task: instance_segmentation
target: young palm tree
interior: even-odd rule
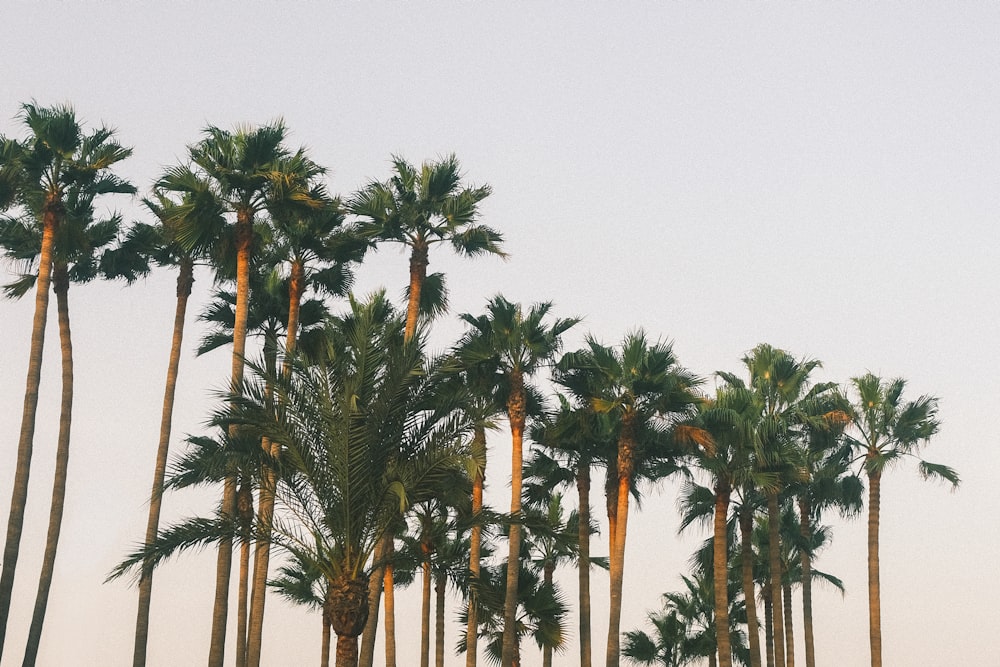
[[[35,303],[25,393],[10,510],[0,574],[0,656],[2,656],[23,524],[29,478],[55,238],[58,230],[65,220],[68,188],[74,187],[87,197],[116,193],[133,193],[135,188],[111,173],[111,167],[131,155],[131,149],[123,147],[114,140],[114,131],[104,126],[86,135],[70,106],[39,107],[34,104],[23,104],[20,117],[30,135],[23,142],[0,136],[0,201],[6,209],[12,203],[19,203],[23,212],[32,212],[42,223]]]
[[[307,184],[323,170],[306,157],[304,148],[292,153],[284,145],[286,130],[281,120],[258,127],[239,127],[232,132],[211,126],[205,129],[202,140],[188,148],[193,167],[177,167],[168,171],[156,185],[163,190],[191,194],[200,190],[204,181],[209,183],[217,201],[228,217],[223,227],[184,227],[180,241],[189,245],[199,245],[223,239],[219,247],[230,252],[236,266],[228,275],[235,275],[237,297],[233,344],[231,386],[235,389],[241,386],[246,348],[246,323],[248,305],[251,255],[258,217],[270,208],[295,204],[303,209],[318,208],[325,204],[311,196]],[[221,667],[224,657],[229,585],[232,556],[231,544],[224,540],[219,548],[209,661],[209,667]],[[236,510],[236,478],[230,474],[224,485],[222,510],[224,515],[233,516]],[[220,266],[227,261],[220,256]]]
[[[477,316],[463,313],[462,318],[471,328],[464,336],[459,346],[461,354],[468,363],[486,363],[500,370],[497,382],[500,394],[506,397],[506,407],[512,440],[511,519],[502,647],[502,667],[512,667],[516,649],[516,617],[518,586],[518,559],[521,548],[521,508],[523,453],[523,440],[528,404],[527,379],[559,351],[562,334],[579,322],[577,318],[556,319],[550,326],[544,322],[551,308],[551,303],[535,303],[525,314],[520,305],[509,302],[498,294],[487,304],[487,314]]]
[[[559,363],[564,373],[559,381],[595,410],[612,416],[618,431],[616,474],[608,477],[614,479],[616,504],[610,554],[610,610],[606,661],[607,667],[618,667],[620,656],[620,626],[625,548],[630,497],[637,465],[645,459],[658,456],[653,448],[672,420],[689,413],[697,399],[693,390],[700,381],[678,365],[670,344],[659,342],[651,345],[642,330],[627,334],[619,350],[606,347],[589,336],[585,350],[567,355]]]
[[[902,397],[906,382],[901,378],[885,380],[871,373],[851,379],[856,398],[851,408],[853,429],[849,441],[863,458],[865,472],[868,478],[868,574],[871,665],[877,667],[882,666],[881,635],[879,537],[880,507],[880,483],[885,470],[902,458],[915,455],[938,430],[940,423],[937,418],[938,400],[931,396],[921,396],[914,400],[905,402]],[[957,473],[949,467],[918,459],[922,477],[942,479],[957,487],[960,481]]]

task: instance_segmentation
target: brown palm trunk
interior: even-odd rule
[[[440,572],[435,575],[435,667],[444,667],[445,653],[445,615],[446,593],[446,580],[444,572]]]
[[[547,559],[544,564],[543,569],[543,581],[546,587],[551,590],[554,585],[554,574],[555,564],[552,559]],[[552,662],[553,648],[547,643],[543,647],[543,667],[552,667]]]
[[[368,621],[362,635],[359,660],[360,667],[373,667],[374,661],[374,653],[377,636],[378,618],[384,582],[384,567],[381,563],[385,563],[387,535],[381,538],[376,546],[374,557],[375,566],[369,581],[369,608]]]
[[[743,589],[747,618],[747,622],[751,667],[761,667],[761,652],[753,569],[754,561],[752,546],[752,536],[753,514],[749,507],[745,505],[740,508],[739,518],[741,534],[741,569]]]
[[[186,309],[194,281],[192,259],[186,258],[181,260],[176,285],[176,303],[171,346],[168,364],[161,417],[159,439],[156,454],[145,541],[147,547],[153,544],[157,536],[162,503],[163,486],[169,450],[173,410],[178,377]],[[154,569],[149,561],[143,563],[139,584],[139,595],[133,657],[133,667],[145,667],[148,637],[153,575]]]
[[[343,575],[328,582],[328,589],[324,609],[337,636],[336,657],[336,667],[358,667],[358,637],[362,632],[368,618],[368,602],[367,598],[368,584],[367,578],[350,579]]]
[[[422,575],[421,634],[420,661],[421,667],[429,667],[430,653],[430,621],[432,580],[430,562],[430,547],[423,539],[420,546],[422,559],[421,567]],[[425,525],[424,530],[428,529]]]
[[[244,209],[237,212],[236,234],[237,240],[237,284],[233,338],[232,372],[231,391],[237,392],[241,391],[245,359],[249,291],[250,249],[253,231],[251,214]],[[225,537],[220,542],[217,561],[215,590],[208,667],[223,667],[228,613],[228,602],[232,562],[232,537]],[[234,470],[226,473],[220,515],[224,522],[232,521],[236,511],[237,482]]]
[[[383,583],[385,602],[384,612],[385,620],[384,634],[385,652],[385,661],[386,667],[396,667],[397,661],[397,653],[395,629],[394,582],[394,565],[392,561],[395,553],[394,540],[390,534],[389,538],[386,544],[386,553],[387,561],[384,568],[383,577]]]
[[[476,472],[473,479],[472,498],[472,509],[473,525],[470,538],[470,589],[468,605],[468,619],[466,631],[466,667],[476,667],[478,656],[478,594],[479,578],[481,570],[481,539],[482,527],[480,522],[483,503],[483,495],[485,480],[485,458],[483,469]],[[485,428],[478,423],[475,428],[473,449],[481,447],[485,456],[486,446]]]
[[[429,262],[428,254],[429,248],[427,242],[421,238],[414,241],[411,247],[411,255],[409,265],[409,294],[404,338],[408,342],[415,333],[418,321],[421,293]]]
[[[591,484],[590,473],[590,461],[582,456],[578,462],[576,483],[578,492],[578,538],[579,552],[578,563],[579,585],[579,622],[581,667],[592,667],[591,611],[590,588],[590,488]]]
[[[69,282],[66,263],[56,262],[53,279],[53,290],[56,295],[62,366],[61,406],[53,486],[45,550],[25,652],[23,667],[33,667],[37,657],[53,574],[65,502],[70,440],[73,394],[73,360],[68,303]]]
[[[617,473],[617,505],[615,530],[613,547],[611,551],[609,572],[610,586],[608,641],[606,655],[606,667],[618,667],[620,659],[620,628],[624,571],[625,548],[629,507],[629,494],[635,463],[635,445],[634,414],[627,412],[622,417],[622,429],[618,444]]]
[[[253,517],[253,498],[251,488],[247,480],[243,480],[240,486],[237,497],[237,509],[241,528],[240,557],[240,566],[238,586],[236,667],[246,667],[247,663],[248,595],[249,591],[249,568],[251,548],[251,528]]]
[[[51,278],[53,243],[62,212],[61,202],[51,196],[45,203],[43,210],[43,231],[40,252],[38,275],[24,399],[10,508],[0,575],[0,657],[2,657],[7,624],[11,604],[15,573],[26,505],[40,382],[40,378]]]
[[[781,579],[780,537],[779,528],[780,518],[777,491],[767,492],[768,522],[768,529],[769,537],[768,544],[770,575],[770,586],[773,620],[773,642],[776,667],[786,667],[785,656],[784,624]]]
[[[771,586],[768,582],[762,590],[762,596],[764,600],[765,622],[766,667],[775,667],[774,642],[774,627],[773,604],[771,595],[770,594]]]
[[[794,667],[794,641],[791,584],[785,581],[782,586],[783,599],[784,631],[786,643],[786,663],[787,667]]]
[[[321,663],[320,667],[329,667],[330,661],[331,629],[330,620],[325,610],[321,615],[322,622],[321,643]]]
[[[868,474],[869,482],[868,548],[868,587],[870,628],[869,635],[870,641],[871,667],[881,667],[882,663],[880,607],[879,534],[880,506],[880,472],[871,472]]]
[[[727,521],[731,487],[728,480],[721,478],[716,484],[715,493],[713,556],[713,574],[715,625],[720,667],[732,667],[732,654],[729,630],[728,597],[728,566]]]
[[[810,519],[811,515],[811,504],[807,495],[803,494],[798,497],[800,517],[800,532],[805,548],[802,549],[800,556],[802,575],[803,630],[804,634],[806,667],[816,667],[815,660],[813,626],[811,584],[811,556],[812,534]]]
[[[507,408],[512,438],[512,455],[511,494],[509,542],[506,589],[505,593],[501,667],[513,667],[517,657],[516,613],[518,604],[518,580],[520,560],[521,527],[520,522],[522,483],[523,451],[523,433],[526,416],[526,400],[523,377],[520,369],[514,369],[510,374],[510,396],[507,402]]]

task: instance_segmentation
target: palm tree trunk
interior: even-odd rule
[[[620,659],[620,627],[624,570],[625,547],[629,506],[629,495],[634,465],[635,448],[634,417],[631,413],[625,413],[622,417],[622,430],[618,445],[617,474],[618,479],[616,520],[613,547],[610,553],[610,565],[609,569],[610,589],[608,638],[606,656],[606,667],[618,667]]]
[[[768,583],[762,592],[762,596],[764,600],[765,622],[766,663],[768,667],[775,667],[774,642],[774,629],[773,602],[770,593],[770,584]]]
[[[238,587],[236,667],[246,667],[247,662],[248,595],[249,589],[249,568],[251,548],[251,528],[253,517],[253,498],[251,488],[248,481],[244,479],[239,489],[237,497],[237,509],[241,525],[240,562],[240,567]]]
[[[415,333],[419,315],[420,298],[423,284],[426,278],[426,274],[429,263],[427,242],[422,239],[417,239],[412,245],[409,267],[409,292],[404,340],[409,341]]]
[[[274,468],[266,462],[262,467],[258,514],[261,536],[256,542],[253,578],[251,590],[247,658],[247,667],[260,667],[267,576],[269,567],[270,539],[276,488],[276,478]],[[289,300],[285,357],[282,374],[290,373],[289,357],[295,352],[301,300],[305,285],[304,268],[301,261],[292,262],[289,289]],[[262,447],[267,455],[274,461],[280,456],[281,444],[262,438]]]
[[[40,382],[40,376],[51,278],[53,243],[59,220],[58,201],[47,200],[43,212],[43,232],[40,251],[40,257],[24,399],[10,509],[0,575],[0,659],[2,657],[7,624],[11,604],[15,573],[26,505]]]
[[[435,577],[435,667],[444,667],[445,653],[445,616],[446,594],[446,580],[444,572],[438,572]]]
[[[794,643],[791,584],[786,582],[782,584],[785,640],[786,640],[786,663],[787,667],[794,667]]]
[[[545,585],[549,590],[553,590],[554,584],[554,574],[555,562],[550,558],[545,561],[543,568],[543,581]],[[543,653],[543,667],[552,667],[553,648],[548,642],[542,647]]]
[[[321,649],[321,663],[320,667],[329,667],[330,661],[331,629],[330,621],[327,613],[324,611],[321,615],[322,620]]]
[[[382,564],[385,560],[386,535],[381,538],[375,549],[374,560],[376,564],[373,568],[369,583],[369,608],[368,621],[362,635],[359,663],[360,667],[373,667],[375,645],[377,637],[378,618],[384,582],[384,568]]]
[[[481,515],[483,504],[483,495],[485,480],[485,457],[482,468],[476,472],[473,478],[472,499],[472,510],[473,524],[470,537],[470,587],[468,607],[468,619],[466,633],[466,667],[476,667],[478,656],[478,620],[477,616],[478,604],[478,590],[481,567]],[[475,427],[473,447],[474,451],[481,448],[484,456],[486,452],[486,441],[485,428],[478,423]]]
[[[393,560],[395,551],[394,540],[390,534],[389,538],[386,544],[386,555],[387,561],[384,568],[383,577],[383,583],[385,602],[384,614],[385,618],[384,637],[386,667],[396,667],[397,661],[397,650],[395,636],[394,575],[394,567]]]
[[[242,210],[237,212],[237,283],[233,339],[232,371],[231,390],[238,393],[242,386],[246,344],[249,289],[250,247],[253,232],[252,219],[247,211]],[[223,667],[228,613],[228,602],[232,560],[232,537],[227,537],[220,540],[217,562],[215,590],[208,667]],[[225,478],[220,514],[223,521],[232,520],[236,512],[237,479],[234,471],[229,471]]]
[[[768,530],[769,534],[768,547],[771,585],[770,585],[773,621],[775,667],[786,667],[785,656],[784,626],[781,579],[780,537],[779,528],[780,518],[777,491],[770,491],[766,493],[768,512]]]
[[[720,667],[732,667],[732,653],[729,630],[727,521],[731,489],[728,479],[720,478],[715,488],[714,528],[713,551],[713,579],[716,637]]]
[[[421,632],[420,667],[429,667],[430,655],[430,622],[431,600],[431,586],[430,547],[423,540],[420,544],[422,560],[421,566],[422,574]]]
[[[336,658],[335,663],[336,667],[357,667],[358,663],[358,639],[356,636],[350,637],[351,636],[338,635],[336,649]]]
[[[503,629],[501,667],[513,667],[516,661],[517,649],[516,614],[518,603],[518,580],[520,560],[521,527],[520,522],[522,483],[523,451],[523,433],[526,416],[526,399],[522,372],[515,368],[510,375],[511,388],[507,406],[512,438],[511,489],[511,523],[509,531],[509,546],[507,568],[507,576],[504,607],[504,625]]]
[[[161,417],[159,439],[156,454],[145,541],[147,547],[156,540],[162,504],[162,496],[172,423],[172,416],[178,377],[186,309],[193,285],[193,262],[189,259],[181,260],[176,289],[176,302],[173,332],[166,379]],[[147,561],[143,566],[139,582],[139,595],[134,646],[133,667],[145,667],[148,637],[153,575],[154,567]]]
[[[590,503],[589,499],[591,482],[590,475],[590,461],[582,456],[578,462],[576,483],[578,492],[578,543],[579,547],[578,562],[579,586],[579,622],[581,667],[592,667],[591,612],[590,587]]]
[[[870,641],[871,667],[881,667],[882,662],[880,609],[879,533],[880,507],[880,472],[869,472],[868,558],[868,587],[870,628],[869,635]]]
[[[802,575],[803,630],[804,634],[806,667],[816,667],[815,660],[813,626],[811,584],[811,553],[812,535],[810,519],[811,515],[811,504],[807,495],[803,494],[798,497],[800,518],[800,531],[805,547],[801,551],[800,556]]]
[[[33,613],[22,667],[33,667],[37,657],[53,574],[65,502],[70,440],[73,394],[73,358],[68,303],[69,280],[65,262],[57,262],[54,269],[53,290],[56,295],[62,366],[61,406],[53,486],[46,543]]]
[[[741,534],[741,569],[743,589],[747,619],[747,627],[751,667],[761,667],[761,652],[753,569],[754,559],[752,548],[752,533],[753,515],[749,505],[744,502],[740,509],[739,518]]]

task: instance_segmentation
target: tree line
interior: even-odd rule
[[[98,279],[135,281],[159,267],[177,271],[175,315],[144,540],[109,576],[136,575],[138,592],[133,666],[145,665],[155,567],[179,551],[212,544],[218,552],[208,665],[225,664],[231,573],[237,568],[236,666],[260,665],[267,590],[319,611],[323,664],[372,666],[380,615],[388,666],[396,666],[395,590],[420,579],[422,602],[421,665],[430,665],[432,606],[436,665],[445,663],[445,591],[451,585],[463,598],[456,649],[474,667],[481,651],[504,667],[521,665],[524,639],[536,642],[545,667],[566,647],[568,602],[553,577],[557,567],[577,567],[580,665],[593,665],[591,570],[607,568],[610,590],[605,663],[746,665],[793,666],[792,586],[800,590],[807,667],[816,665],[812,620],[812,580],[840,581],[815,569],[814,559],[830,540],[823,514],[859,515],[867,503],[871,664],[880,666],[879,505],[881,475],[902,458],[917,457],[919,473],[959,485],[955,470],[919,459],[920,450],[939,429],[936,397],[904,398],[905,381],[863,373],[844,386],[811,379],[820,363],[762,343],[745,354],[740,373],[717,371],[715,391],[678,361],[672,344],[636,328],[612,345],[589,333],[581,350],[563,351],[563,336],[581,320],[554,316],[552,303],[519,304],[495,294],[480,313],[461,314],[466,332],[442,354],[431,355],[425,342],[435,319],[448,313],[445,276],[428,272],[431,248],[444,243],[461,255],[506,257],[503,235],[480,221],[480,205],[492,190],[467,184],[454,155],[415,165],[394,156],[390,176],[343,198],[328,193],[322,168],[304,147],[290,148],[284,123],[205,129],[182,163],[166,169],[141,198],[150,221],[127,223],[118,215],[101,216],[97,202],[138,191],[113,171],[131,152],[106,125],[87,132],[70,106],[21,105],[22,138],[0,137],[0,246],[19,274],[3,289],[9,298],[36,295],[25,394],[0,582],[0,653],[2,657],[25,514],[50,290],[55,294],[61,358],[61,401],[55,474],[44,555],[23,664],[35,665],[57,550],[67,482],[73,393],[73,362],[68,287]],[[653,632],[620,628],[629,515],[642,485],[683,478],[682,527],[700,523],[712,529],[680,591],[665,594],[663,610],[649,614]],[[210,416],[211,435],[192,437],[170,465],[172,415],[188,306],[197,266],[208,267],[215,279],[199,353],[232,345],[231,376]],[[350,290],[367,253],[386,243],[400,243],[410,252],[404,309],[381,292],[360,298]],[[483,504],[488,455],[487,432],[504,426],[511,438],[510,507],[502,510]],[[162,527],[159,518],[167,490],[207,484],[220,489],[216,512]],[[603,471],[608,557],[592,556],[591,474]],[[249,355],[248,337],[260,342]]]

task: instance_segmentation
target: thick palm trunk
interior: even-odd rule
[[[430,623],[432,579],[430,561],[430,548],[428,544],[422,541],[421,546],[421,553],[423,560],[421,564],[422,576],[421,635],[420,660],[420,667],[429,667],[430,655]]]
[[[362,632],[368,618],[368,602],[367,598],[368,584],[366,578],[350,579],[343,576],[328,582],[328,591],[324,609],[337,636],[336,657],[336,667],[358,667],[358,637]]]
[[[606,656],[606,667],[618,667],[620,659],[620,626],[622,605],[625,547],[629,507],[629,495],[635,460],[634,415],[627,413],[622,416],[622,431],[618,445],[617,470],[617,504],[615,529],[613,547],[610,554],[609,572],[610,586],[608,638]]]
[[[581,667],[592,667],[591,611],[590,590],[590,490],[591,483],[590,474],[590,462],[582,456],[578,463],[576,484],[578,492],[578,542],[579,548],[578,563],[579,585],[579,625],[580,657]]]
[[[358,640],[357,636],[352,637],[339,634],[337,638],[335,663],[336,667],[357,667],[358,663]]]
[[[732,667],[732,654],[729,630],[727,520],[731,489],[728,480],[721,479],[716,483],[715,494],[713,553],[713,576],[715,625],[720,667]]]
[[[68,303],[69,280],[65,263],[57,262],[54,270],[53,289],[56,295],[61,354],[62,378],[60,417],[50,514],[42,565],[23,663],[23,667],[33,667],[37,657],[53,574],[65,502],[68,467],[73,397],[73,358]]]
[[[794,637],[793,626],[792,603],[792,595],[790,583],[785,582],[782,586],[783,600],[784,628],[784,632],[786,643],[786,667],[794,667]]]
[[[811,505],[808,497],[803,494],[798,497],[800,517],[800,533],[805,547],[801,551],[800,558],[802,574],[803,631],[804,635],[806,667],[816,667],[815,659],[812,610],[811,579],[811,556],[812,532],[810,520],[811,514]]]
[[[53,242],[59,221],[59,203],[50,200],[46,202],[43,212],[43,231],[28,363],[27,375],[10,508],[0,575],[0,657],[2,657],[7,624],[11,604],[15,573],[26,505],[40,382],[40,377],[51,277]]]
[[[168,456],[174,406],[187,304],[193,287],[193,262],[188,259],[181,261],[176,288],[176,301],[172,340],[168,364],[161,417],[159,439],[156,454],[145,541],[147,547],[156,540],[161,511],[163,487]],[[133,657],[133,667],[145,667],[148,638],[150,610],[154,567],[147,561],[143,566],[139,582],[139,595]]]
[[[445,615],[446,593],[446,580],[444,572],[440,572],[435,575],[435,667],[444,667],[445,653]]]
[[[868,474],[869,482],[868,548],[868,587],[870,628],[869,632],[871,660],[871,667],[881,667],[882,663],[880,607],[879,537],[880,503],[880,472],[871,472]]]
[[[466,667],[476,667],[478,656],[478,594],[479,578],[481,570],[481,536],[482,532],[481,517],[485,479],[485,457],[482,469],[476,472],[473,478],[472,499],[472,510],[473,524],[470,537],[470,586],[468,608],[468,619],[466,631]],[[486,452],[486,441],[485,428],[478,423],[475,427],[473,450],[481,447],[484,457]]]
[[[509,542],[506,589],[505,593],[501,667],[512,667],[516,664],[517,653],[516,612],[518,604],[518,582],[520,559],[521,528],[520,521],[522,485],[523,450],[523,433],[526,416],[526,399],[522,373],[516,369],[510,373],[511,390],[507,405],[512,438],[512,471]]]
[[[239,210],[237,224],[237,285],[234,323],[231,390],[238,393],[242,386],[246,344],[249,289],[249,272],[250,246],[252,238],[252,220],[247,212]],[[208,667],[223,667],[228,613],[228,602],[232,562],[232,537],[220,540],[217,562],[215,590]],[[223,521],[232,521],[236,512],[237,479],[234,471],[230,471],[225,478],[220,514]]]
[[[262,638],[270,548],[270,537],[277,481],[273,467],[266,462],[262,467],[258,514],[261,536],[257,539],[254,557],[254,567],[250,601],[249,624],[247,643],[247,667],[259,667],[262,647]],[[285,352],[286,356],[283,366],[283,375],[290,372],[289,359],[296,349],[300,307],[305,284],[304,268],[300,260],[292,263],[289,290],[289,303]],[[263,437],[262,448],[273,461],[280,457],[281,444]]]
[[[779,528],[780,518],[777,492],[767,492],[768,520],[768,549],[770,573],[770,589],[772,605],[775,667],[786,667],[785,656],[784,623],[781,578],[780,537]]]
[[[750,654],[751,667],[761,667],[761,655],[758,618],[753,569],[752,532],[753,516],[751,510],[741,507],[739,518],[741,534],[741,570],[743,590],[747,617],[747,626]]]

